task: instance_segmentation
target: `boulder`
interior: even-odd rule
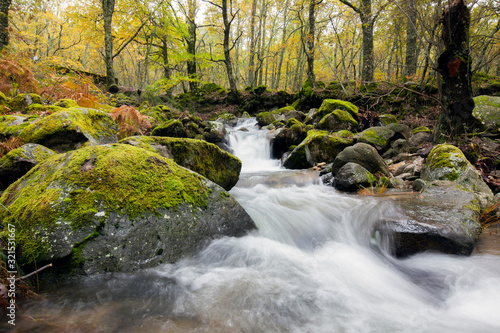
[[[350,162],[346,164],[338,171],[333,180],[333,186],[337,189],[341,191],[354,192],[362,188],[370,187],[377,182],[376,178],[366,169],[358,164]]]
[[[389,148],[391,143],[399,139],[409,139],[410,135],[410,130],[408,126],[403,124],[398,124],[395,123],[384,126],[377,126],[369,128],[358,134],[357,137],[358,142],[363,142],[369,144],[373,146],[380,152],[385,152]]]
[[[316,123],[323,118],[323,117],[337,109],[345,111],[349,113],[354,118],[352,119],[357,119],[358,115],[358,108],[353,104],[349,102],[340,100],[332,99],[324,99],[319,109],[314,114],[310,114],[310,115]]]
[[[478,96],[474,98],[475,107],[472,113],[473,117],[483,124],[490,132],[494,133],[498,133],[500,129],[500,97],[496,97],[483,95],[484,96]]]
[[[206,141],[213,143],[224,142],[227,134],[227,131],[223,123],[215,121],[208,121],[207,124],[208,125],[206,129],[205,134],[204,136]]]
[[[182,138],[142,136],[135,136],[124,139],[120,143],[127,144],[142,148],[152,152],[158,153],[164,157],[173,159],[177,164],[196,172],[214,182],[228,191],[238,182],[242,165],[239,159],[215,145],[202,140]]]
[[[307,137],[293,150],[283,163],[284,167],[290,169],[302,169],[309,168],[320,162],[324,162],[329,163],[333,161],[337,155],[346,147],[352,144],[353,140],[353,136],[351,132],[347,131],[341,131],[331,134],[326,131],[311,130],[307,133]]]
[[[7,189],[0,198],[0,203],[9,210],[0,210],[0,219],[6,227],[8,223],[16,225],[17,263],[30,269],[37,263],[37,267],[49,262],[57,262],[52,271],[65,276],[74,273],[132,272],[164,263],[174,262],[185,256],[194,254],[212,239],[227,236],[242,236],[255,227],[253,221],[237,202],[219,186],[200,175],[178,165],[172,160],[150,151],[129,145],[115,144],[87,147],[54,156],[39,164]]]
[[[307,135],[304,125],[294,118],[292,118],[287,122],[287,126],[276,129],[269,132],[268,136],[271,142],[271,145],[273,158],[281,158],[285,152],[289,151],[289,147],[298,145],[304,140]]]
[[[404,257],[421,252],[430,251],[436,251],[450,254],[471,255],[482,228],[479,223],[480,209],[478,201],[474,194],[463,190],[455,183],[447,181],[436,181],[427,185],[420,194],[409,196],[397,196],[393,199],[396,207],[391,216],[387,216],[376,224],[375,228],[378,232],[382,244],[388,244],[390,252],[398,257]]]
[[[433,138],[432,134],[428,132],[421,131],[421,132],[414,133],[410,138],[409,141],[411,147],[418,147],[424,144],[432,142]]]
[[[187,138],[188,136],[187,132],[183,124],[180,120],[176,119],[172,119],[163,124],[158,126],[152,130],[151,135],[153,136],[174,137],[183,138]]]
[[[434,147],[429,154],[421,172],[421,178],[425,181],[431,182],[437,180],[448,180],[456,183],[465,189],[474,193],[479,200],[482,210],[490,205],[493,199],[493,194],[491,190],[483,180],[480,174],[466,158],[461,150],[454,146],[447,144],[441,144]]]
[[[93,109],[83,108],[70,108],[50,115],[31,123],[22,130],[19,135],[22,140],[26,143],[36,143],[47,147],[57,152],[64,152],[81,147],[85,144],[95,145],[113,143],[117,141],[117,133],[118,129],[117,125],[107,113]]]
[[[38,116],[30,116],[26,117],[14,115],[5,115],[0,117],[0,139],[10,138],[10,137],[19,135],[23,129],[39,118]]]
[[[358,123],[352,116],[349,112],[343,110],[337,109],[323,117],[318,123],[317,126],[318,129],[333,131],[338,131],[346,129],[350,131],[354,130],[358,125]]]
[[[378,153],[376,149],[370,145],[365,143],[358,143],[354,145],[346,148],[342,152],[338,154],[333,162],[332,168],[332,172],[335,176],[340,169],[347,163],[352,162],[359,164],[369,171],[374,174],[378,172],[386,176],[390,176],[390,172],[386,163]]]
[[[273,123],[278,120],[284,120],[285,116],[276,111],[273,112],[262,112],[257,114],[256,117],[257,123],[261,126],[267,126]]]
[[[12,150],[0,159],[0,191],[4,191],[7,187],[28,172],[32,168],[49,157],[55,154],[53,151],[43,146],[35,144],[26,144],[18,148]]]

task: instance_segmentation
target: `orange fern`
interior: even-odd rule
[[[131,106],[124,105],[120,107],[111,110],[110,114],[111,116],[119,126],[119,139],[134,135],[142,135],[146,133],[152,127],[150,121],[150,117],[145,115],[141,114],[138,110]]]

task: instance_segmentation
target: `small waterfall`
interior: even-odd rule
[[[248,118],[246,119],[240,119],[235,127],[231,128],[228,128],[229,134],[229,146],[233,149],[234,153],[242,162],[242,173],[269,171],[276,171],[280,169],[280,160],[271,160],[271,146],[267,129],[259,129],[255,118]]]

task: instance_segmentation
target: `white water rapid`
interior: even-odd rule
[[[280,169],[278,161],[271,160],[270,146],[264,130],[259,131],[251,119],[244,123],[230,131],[230,145],[243,162],[243,170],[238,185],[230,191],[255,221],[259,230],[241,238],[225,238],[214,241],[197,256],[135,274],[120,274],[93,277],[59,290],[32,305],[27,314],[36,320],[24,320],[16,328],[18,332],[134,332],[352,332],[467,332],[500,333],[500,255],[475,253],[470,257],[425,253],[402,260],[393,258],[380,248],[371,230],[372,223],[392,210],[389,199],[345,195],[319,183],[316,173],[309,171],[289,171]]]

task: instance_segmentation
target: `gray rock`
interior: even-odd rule
[[[431,143],[433,138],[431,133],[425,132],[418,132],[410,137],[409,142],[410,146],[413,147],[418,147],[426,143]]]
[[[356,163],[362,166],[372,173],[380,172],[387,176],[391,176],[387,165],[375,148],[368,144],[364,143],[358,143],[354,145],[346,148],[340,153],[336,157],[333,163],[332,167],[332,171],[334,175],[346,164],[350,162]]]
[[[39,163],[45,160],[51,156],[56,155],[53,151],[40,145],[34,144],[26,144],[16,149],[12,150],[0,159],[0,190],[3,191],[11,184],[28,172],[32,168]]]
[[[376,183],[376,179],[368,170],[356,163],[349,162],[344,165],[336,174],[333,180],[333,186],[337,189],[343,191],[350,192],[354,192],[362,188],[369,187]]]
[[[205,140],[212,143],[225,142],[225,138],[227,134],[227,131],[223,123],[214,121],[208,121],[207,123],[208,125],[204,137],[205,135]]]
[[[424,191],[417,195],[396,197],[394,201],[399,210],[391,216],[387,217],[376,225],[376,229],[380,237],[381,244],[389,244],[389,251],[398,257],[404,257],[421,252],[430,251],[435,251],[452,254],[467,255],[471,254],[482,228],[479,223],[480,207],[474,194],[463,190],[455,183],[447,181],[437,181],[425,187]]]

